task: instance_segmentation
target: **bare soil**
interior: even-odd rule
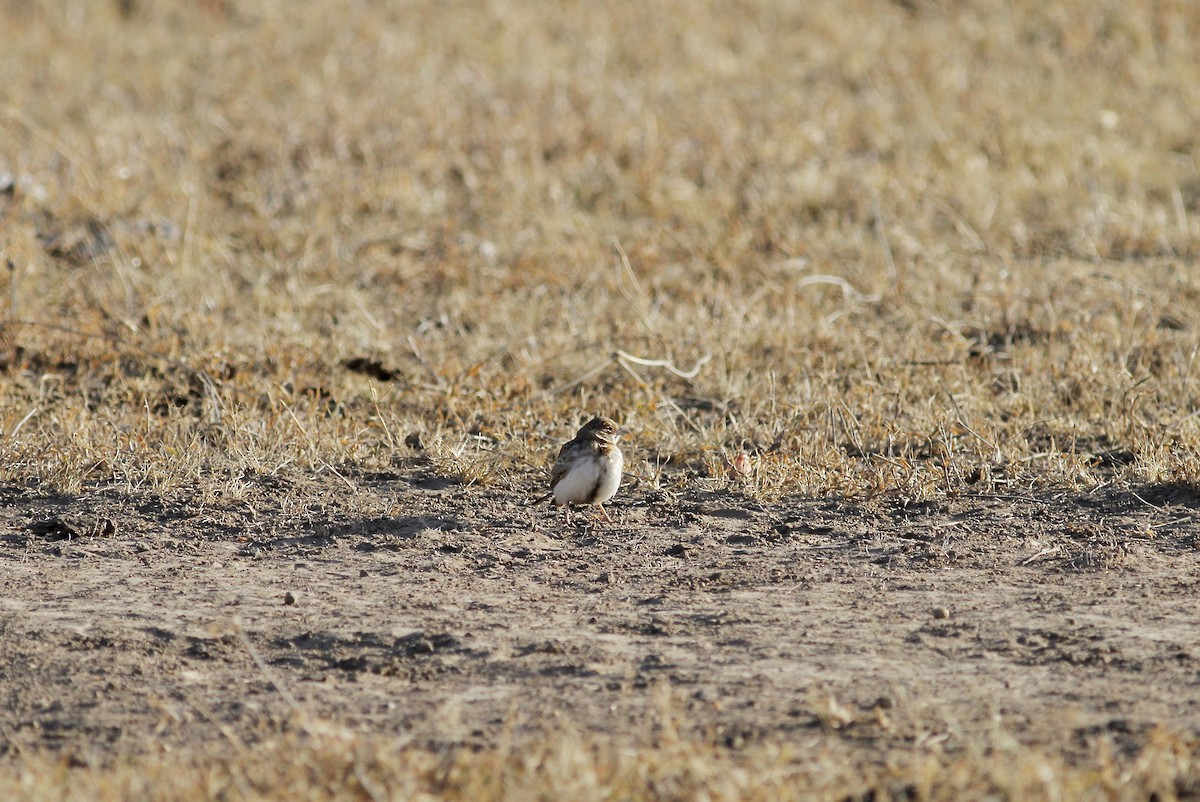
[[[0,487],[0,754],[51,750],[85,763],[156,749],[198,747],[215,740],[252,741],[280,729],[323,722],[434,746],[494,744],[513,730],[569,724],[582,730],[652,738],[667,714],[690,733],[735,747],[769,738],[819,746],[832,738],[861,746],[867,755],[898,748],[951,750],[997,736],[1077,755],[1108,739],[1120,750],[1137,750],[1153,727],[1200,733],[1200,498],[1187,486],[1156,486],[1082,494],[980,495],[912,505],[892,496],[865,501],[797,498],[766,505],[730,488],[674,494],[644,486],[625,487],[612,506],[613,525],[579,514],[568,528],[551,508],[525,506],[529,498],[445,479],[418,455],[384,473],[317,477],[302,485],[254,479],[227,507],[199,506],[190,499],[93,487],[75,497],[48,496],[24,487]]]

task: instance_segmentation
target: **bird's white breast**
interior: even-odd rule
[[[613,497],[619,487],[623,471],[623,456],[618,449],[614,449],[607,459],[590,456],[576,461],[554,487],[553,492],[555,503],[560,506],[566,504],[603,504]]]
[[[570,503],[586,503],[590,500],[600,478],[600,467],[598,461],[589,457],[576,461],[554,487],[553,492],[555,504],[559,506]]]
[[[607,461],[606,469],[597,473],[601,474],[598,476],[599,486],[596,491],[593,503],[602,504],[611,499],[618,490],[622,476],[624,462],[622,452],[618,449],[613,449],[612,459]]]

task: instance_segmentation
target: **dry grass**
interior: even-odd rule
[[[554,9],[502,3],[397,8],[357,2],[299,8],[270,3],[55,4],[26,1],[6,11],[14,44],[3,116],[3,168],[15,181],[2,209],[15,317],[104,336],[97,340],[34,326],[8,325],[0,426],[7,434],[4,477],[73,491],[94,480],[221,489],[230,476],[386,462],[407,433],[419,432],[451,470],[482,480],[536,483],[549,443],[590,410],[629,420],[645,477],[667,460],[702,479],[743,446],[759,457],[755,484],[762,494],[898,492],[929,497],[970,482],[1097,484],[1097,454],[1120,453],[1118,479],[1195,481],[1200,467],[1194,360],[1200,281],[1188,268],[1200,231],[1200,176],[1196,165],[1200,16],[1187,4],[822,4],[795,10],[769,3]],[[712,355],[690,381],[659,368],[603,366],[615,349],[687,368]],[[379,362],[390,382],[345,369],[353,358]]]
[[[10,306],[0,341],[0,479],[73,494],[101,484],[234,497],[259,477],[352,472],[386,466],[415,434],[446,474],[533,492],[554,443],[593,411],[617,416],[633,429],[630,470],[648,483],[720,484],[732,454],[753,455],[750,491],[763,496],[894,493],[921,499],[963,491],[1200,480],[1200,417],[1196,417],[1200,233],[1200,12],[1192,2],[902,2],[574,3],[285,3],[275,0],[100,2],[21,0],[5,4],[5,91],[0,102],[0,237]],[[721,756],[693,746],[634,754],[576,743],[571,753],[598,777],[593,795],[738,798],[842,788],[843,779],[765,773],[779,755]],[[538,753],[397,757],[378,744],[313,745],[314,799],[360,764],[383,786],[466,798],[499,767],[548,797],[564,794],[557,745]],[[199,763],[184,772],[170,759],[98,776],[77,798],[107,798],[151,779],[169,799],[228,782],[230,798],[283,798],[307,773],[305,760]],[[954,799],[953,783],[1023,798],[999,772],[973,763],[941,765],[928,796]],[[1152,782],[1154,769],[1115,779],[1050,765],[1047,785],[1103,797],[1110,784]],[[20,781],[59,790],[74,776],[34,764]],[[896,781],[924,788],[920,766]],[[662,770],[681,785],[642,783]],[[678,369],[612,357],[618,351]]]
[[[1100,747],[1093,764],[1073,765],[1002,739],[972,754],[951,756],[931,751],[896,752],[873,764],[847,747],[806,750],[796,745],[765,745],[734,752],[665,733],[657,744],[635,748],[579,736],[566,729],[529,742],[480,751],[458,749],[438,753],[405,747],[389,740],[345,733],[287,737],[258,745],[252,753],[218,746],[200,758],[193,754],[142,757],[114,767],[81,767],[60,759],[37,758],[0,769],[0,793],[14,802],[145,800],[402,800],[636,800],[996,800],[1192,800],[1200,789],[1200,745],[1160,731],[1152,734],[1143,752],[1130,761],[1116,761],[1111,751]]]

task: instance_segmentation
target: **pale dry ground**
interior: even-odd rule
[[[1200,10],[1192,2],[893,2],[578,4],[231,1],[4,3],[5,54],[0,63],[0,228],[8,306],[0,342],[0,457],[9,607],[4,632],[27,634],[48,590],[67,575],[60,541],[114,544],[91,568],[98,579],[140,556],[149,572],[195,559],[266,541],[283,571],[285,538],[404,544],[419,571],[466,571],[515,547],[561,567],[557,550],[495,539],[553,537],[550,519],[519,506],[542,487],[546,461],[584,416],[609,413],[632,429],[622,528],[582,547],[621,583],[645,567],[627,563],[620,536],[694,568],[727,558],[765,599],[829,548],[870,581],[917,582],[934,569],[998,607],[1029,569],[1082,605],[1098,572],[1114,593],[1147,593],[1107,612],[1116,630],[1148,650],[1179,648],[1096,691],[1142,711],[1108,756],[1060,749],[1051,709],[1002,766],[988,732],[972,728],[949,754],[920,752],[912,739],[890,778],[895,744],[849,753],[818,699],[799,706],[833,734],[824,764],[769,727],[742,753],[701,738],[703,716],[672,745],[600,741],[581,705],[578,739],[531,736],[506,753],[490,733],[481,753],[392,756],[387,739],[317,745],[333,774],[310,776],[314,799],[372,760],[448,797],[500,766],[555,788],[552,754],[591,761],[594,796],[686,796],[712,764],[748,779],[713,792],[750,797],[764,761],[781,768],[795,792],[854,793],[871,785],[945,799],[1025,785],[1013,795],[1108,794],[1196,795],[1196,733],[1162,700],[1194,680],[1200,646],[1186,630],[1197,540],[1200,175]],[[122,796],[120,776],[54,768],[23,746],[0,777],[56,799],[61,783],[96,783],[95,799]],[[267,777],[235,792],[268,797],[294,781],[290,736],[269,728]],[[202,743],[139,766],[145,777],[189,781],[216,759]],[[1087,633],[1064,611],[1045,657],[1070,666]],[[410,480],[451,497],[434,521],[403,492]],[[745,451],[750,474],[729,480],[728,461]],[[463,542],[442,543],[447,521],[462,521]],[[130,634],[108,618],[96,625],[117,643]],[[817,531],[806,510],[837,503]],[[7,681],[14,709],[40,709]],[[643,782],[659,768],[686,785]],[[468,779],[446,782],[446,759]],[[779,616],[762,638],[789,631]]]

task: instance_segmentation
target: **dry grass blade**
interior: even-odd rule
[[[665,368],[671,373],[680,378],[687,379],[693,379],[698,376],[701,370],[712,358],[713,354],[707,353],[697,359],[693,367],[689,370],[683,370],[677,367],[669,360],[648,359],[635,356],[619,350],[614,353],[613,358],[617,360],[623,360],[640,366]]]

